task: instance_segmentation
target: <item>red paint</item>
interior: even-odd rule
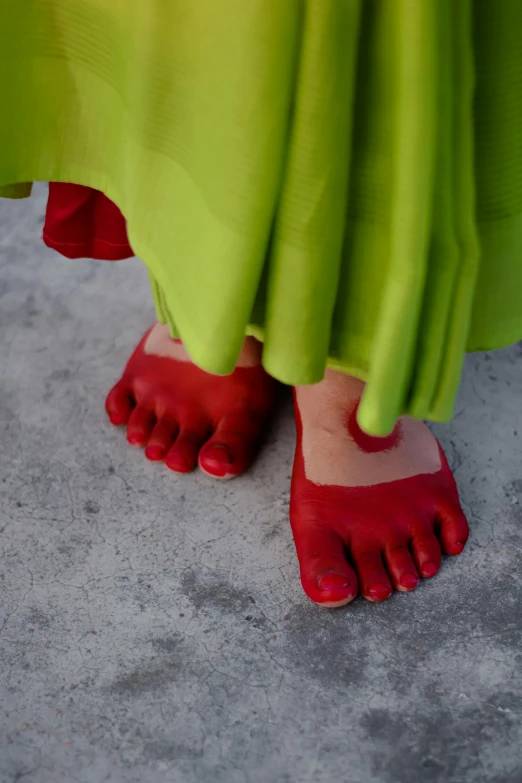
[[[237,476],[248,468],[254,459],[263,432],[275,400],[276,382],[260,367],[237,368],[229,376],[215,376],[205,372],[189,362],[146,354],[144,348],[148,331],[131,357],[121,379],[109,394],[106,403],[107,412],[113,425],[127,425],[127,438],[131,444],[146,447],[145,456],[152,461],[164,460],[168,467],[177,472],[190,472],[198,463],[203,470],[218,478]]]
[[[417,587],[419,582],[419,578],[412,574],[404,574],[401,578],[401,583],[407,590],[411,590]]]
[[[379,601],[388,597],[394,588],[408,590],[416,586],[420,577],[432,577],[440,568],[441,550],[450,555],[460,554],[468,536],[468,524],[460,506],[457,488],[449,466],[440,446],[441,469],[437,472],[366,487],[319,486],[306,479],[302,449],[302,424],[296,401],[295,408],[297,440],[291,488],[290,517],[305,592],[316,603],[329,605],[346,603],[354,598],[359,589],[368,600]]]
[[[45,244],[69,258],[92,258],[104,260],[120,260],[134,255],[127,236],[126,221],[118,207],[101,192],[88,187],[69,183],[50,183],[43,237]]]
[[[423,568],[424,576],[428,578],[429,578],[433,576],[437,573],[438,569],[438,565],[437,567],[434,563],[428,562],[424,564]]]
[[[400,444],[403,436],[401,421],[398,421],[393,431],[389,436],[381,437],[376,437],[366,434],[359,426],[357,419],[357,414],[359,406],[359,401],[348,410],[347,417],[347,429],[349,434],[359,449],[366,453],[377,453],[395,450]]]
[[[332,590],[341,589],[348,586],[348,581],[343,575],[339,574],[331,573],[327,573],[322,576],[319,580],[319,586],[321,590]]]

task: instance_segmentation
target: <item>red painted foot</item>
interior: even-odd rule
[[[392,435],[385,438],[373,438],[364,434],[357,425],[356,412],[363,386],[358,380],[328,370],[324,381],[311,387],[299,387],[295,392],[297,442],[291,489],[290,517],[305,592],[313,601],[326,607],[341,606],[353,600],[359,590],[369,601],[381,601],[389,597],[394,589],[407,592],[417,587],[420,579],[434,576],[440,568],[442,551],[450,555],[461,554],[468,537],[468,525],[460,504],[455,482],[442,449],[425,424],[406,417],[399,421]]]
[[[156,324],[143,338],[129,361],[122,377],[107,397],[106,408],[113,425],[126,425],[128,441],[133,445],[145,448],[145,456],[152,461],[163,461],[175,472],[191,472],[198,464],[202,470],[216,478],[222,479],[235,477],[247,470],[255,457],[261,436],[274,403],[276,383],[260,366],[260,344],[248,337],[235,371],[229,376],[215,376],[205,372],[192,363],[182,344],[171,339],[166,328]]]

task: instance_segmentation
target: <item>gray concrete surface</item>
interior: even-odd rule
[[[224,485],[199,474],[178,478],[160,466],[147,463],[104,418],[104,396],[153,314],[145,273],[138,261],[109,264],[61,259],[39,242],[45,193],[40,187],[30,202],[0,203],[0,586],[0,782],[163,783],[275,783],[308,781],[350,783],[520,783],[522,779],[522,353],[521,346],[469,359],[453,425],[436,428],[454,468],[472,528],[471,543],[460,558],[445,561],[440,575],[411,594],[399,594],[380,606],[359,600],[343,610],[320,611],[302,595],[287,516],[294,427],[286,404],[254,469],[246,476]]]

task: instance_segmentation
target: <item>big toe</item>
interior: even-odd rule
[[[224,479],[234,477],[238,475],[238,466],[236,456],[236,451],[230,443],[224,442],[224,438],[210,440],[201,450],[199,456],[199,467],[206,473],[216,478]]]
[[[304,591],[311,600],[320,605],[327,608],[340,607],[350,602],[356,597],[358,590],[358,584],[356,574],[349,564],[346,557],[344,543],[340,536],[334,531],[321,525],[299,529],[294,520],[292,524],[297,553],[300,564],[301,579]]]
[[[126,425],[135,406],[135,401],[130,387],[121,380],[112,388],[106,399],[106,410],[112,425],[119,426]]]
[[[221,421],[212,436],[202,448],[198,458],[199,467],[206,473],[218,479],[226,479],[235,477],[246,471],[251,465],[256,453],[263,424],[262,419],[246,410],[238,413],[226,415]]]

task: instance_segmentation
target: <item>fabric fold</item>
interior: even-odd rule
[[[151,1],[131,4],[104,0],[4,0],[0,8],[0,195],[28,196],[31,182],[40,180],[83,185],[101,192],[124,214],[130,247],[147,264],[159,319],[183,340],[194,361],[209,372],[225,374],[233,369],[246,333],[264,340],[263,364],[276,378],[293,385],[317,382],[329,366],[367,381],[359,413],[361,426],[374,436],[388,433],[401,413],[441,421],[451,416],[465,351],[501,347],[522,338],[522,4],[517,0],[395,0],[285,0]],[[82,247],[101,245],[87,234]],[[90,218],[93,232],[106,221]]]

